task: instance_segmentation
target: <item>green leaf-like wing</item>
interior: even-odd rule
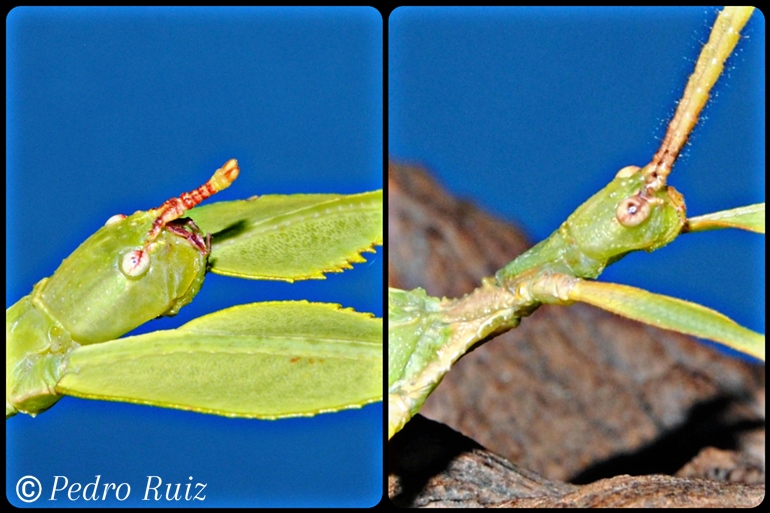
[[[273,419],[283,417],[304,416],[356,407],[382,400],[382,319],[331,304],[297,301],[257,303],[237,306],[198,318],[175,330],[161,331],[78,348],[67,356],[61,378],[55,389],[59,393],[80,397],[146,404],[237,417]]]
[[[210,259],[212,272],[242,278],[292,281],[307,279],[323,279],[326,272],[338,272],[351,268],[351,262],[365,262],[361,252],[374,252],[373,245],[382,245],[383,207],[382,190],[352,195],[320,194],[294,195],[265,195],[254,199],[216,203],[191,210],[187,213],[204,231],[213,234],[212,253]]]
[[[569,299],[588,303],[617,314],[658,327],[719,342],[736,350],[763,360],[765,359],[765,337],[741,326],[718,312],[698,304],[650,292],[645,290],[623,285],[585,280],[577,280],[569,293]]]
[[[693,232],[711,230],[726,228],[736,228],[765,234],[765,203],[761,203],[708,214],[688,219],[685,228],[688,231]]]

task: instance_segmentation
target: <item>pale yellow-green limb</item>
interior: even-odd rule
[[[707,43],[702,49],[693,72],[689,79],[673,119],[669,125],[662,144],[649,165],[645,169],[649,186],[656,190],[665,185],[666,179],[698,119],[703,108],[708,100],[710,92],[723,70],[724,64],[740,39],[740,32],[746,24],[753,13],[754,7],[725,7],[719,14],[715,21]]]
[[[248,200],[220,202],[193,209],[187,213],[204,232],[213,234],[212,251],[209,261],[213,273],[243,278],[292,281],[308,279],[323,279],[328,272],[341,272],[352,267],[351,263],[365,263],[362,252],[374,252],[374,246],[383,244],[383,203],[382,190],[359,194],[347,195],[327,194],[267,195]]]
[[[683,231],[692,232],[712,230],[726,228],[737,228],[763,234],[765,233],[765,202],[761,203],[722,211],[687,219],[685,226]]]
[[[284,417],[305,416],[351,408],[382,400],[383,356],[382,320],[333,304],[289,301],[260,303],[236,306],[194,320],[175,330],[160,331],[75,349],[65,358],[63,374],[56,387],[58,393],[80,397],[145,404],[234,417],[273,419]]]
[[[585,302],[616,314],[654,326],[718,342],[764,361],[765,357],[765,337],[739,325],[727,317],[716,311],[697,304],[628,286],[587,280],[576,279],[568,294],[570,300]]]

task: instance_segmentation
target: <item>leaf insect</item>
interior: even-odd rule
[[[115,340],[136,327],[160,316],[173,316],[197,295],[208,270],[252,278],[305,279],[347,267],[381,240],[381,191],[350,195],[323,195],[265,196],[244,201],[222,202],[192,211],[202,201],[231,185],[241,171],[236,160],[231,158],[202,186],[164,202],[161,206],[127,216],[116,215],[77,248],[50,277],[37,282],[32,291],[6,311],[6,417],[22,412],[33,416],[51,407],[63,395],[149,404],[236,417],[275,418],[333,411],[377,401],[381,392],[381,320],[333,304],[298,301],[257,303],[236,306],[195,319],[179,328]],[[329,238],[334,244],[304,249],[310,235]],[[230,229],[230,236],[222,236],[222,249],[212,245],[211,233]],[[276,257],[295,254],[303,256],[272,262]]]
[[[418,409],[454,362],[478,341],[517,326],[521,319],[545,303],[561,304],[582,301],[649,324],[718,341],[760,359],[764,359],[764,336],[742,327],[719,313],[699,305],[626,286],[593,281],[609,265],[632,251],[657,249],[669,243],[681,233],[728,227],[734,227],[764,233],[764,203],[703,216],[687,217],[683,197],[667,183],[667,177],[703,106],[725,60],[740,37],[740,31],[750,16],[752,8],[726,8],[718,17],[708,43],[704,47],[660,150],[646,166],[621,168],[613,181],[580,206],[551,236],[514,260],[465,297],[457,300],[432,298],[419,288],[409,292],[391,289],[389,293],[389,437],[398,431]]]

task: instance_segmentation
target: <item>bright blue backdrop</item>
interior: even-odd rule
[[[519,222],[535,241],[545,238],[583,201],[607,183],[624,165],[645,165],[655,152],[716,15],[715,8],[511,8],[479,9],[398,8],[389,19],[389,156],[396,160],[424,163],[452,193],[471,199],[498,216]],[[748,24],[736,53],[730,60],[700,123],[668,181],[686,197],[689,214],[694,215],[765,201],[765,19],[758,9]],[[609,268],[600,279],[640,287],[711,306],[750,328],[764,333],[765,237],[733,229],[685,236],[653,254],[633,254]]]
[[[53,273],[62,259],[114,214],[156,207],[171,196],[198,186],[229,158],[238,158],[242,174],[234,185],[215,199],[241,199],[255,194],[324,192],[353,193],[382,188],[382,17],[372,8],[304,9],[233,8],[82,9],[16,8],[7,17],[7,307],[31,291],[33,283]],[[371,506],[382,497],[382,404],[309,418],[274,421],[241,420],[141,406],[66,398],[35,419],[21,414],[7,421],[7,497],[14,505],[23,505],[14,492],[18,478],[31,474],[41,481],[45,491],[35,506],[105,506],[105,502],[69,502],[61,492],[56,502],[48,501],[54,476],[66,476],[70,482],[129,483],[130,499],[116,504],[131,506]],[[153,321],[134,333],[175,327],[203,314],[246,302],[289,299],[334,302],[382,317],[382,249],[352,270],[320,280],[291,284],[240,280],[210,275],[198,297],[176,317]],[[148,474],[169,483],[207,483],[205,502],[142,502]]]

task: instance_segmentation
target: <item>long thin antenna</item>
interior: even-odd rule
[[[719,14],[714,24],[708,41],[701,51],[693,73],[689,79],[674,116],[669,125],[663,142],[651,161],[644,169],[647,190],[654,191],[662,189],[666,184],[666,179],[696,123],[700,114],[708,99],[712,88],[722,72],[726,60],[732,52],[740,38],[740,33],[753,12],[754,7],[725,7]]]

